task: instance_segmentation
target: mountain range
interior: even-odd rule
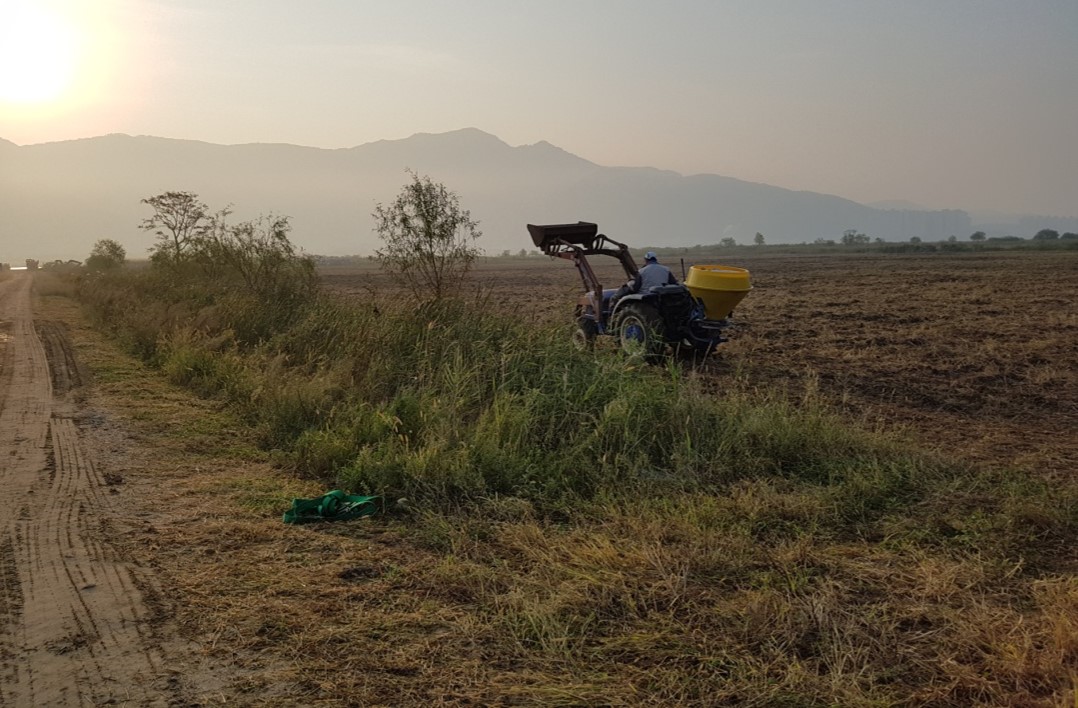
[[[407,168],[445,184],[481,224],[481,245],[489,253],[532,247],[525,224],[596,221],[604,233],[633,245],[676,246],[716,243],[727,236],[748,244],[759,231],[769,243],[798,243],[822,238],[838,239],[847,228],[887,240],[967,237],[974,226],[968,213],[958,210],[935,211],[911,208],[877,208],[835,196],[787,189],[710,174],[688,176],[652,168],[599,166],[546,142],[514,147],[479,129],[465,129],[441,134],[418,134],[402,140],[383,140],[350,148],[324,149],[282,144],[219,145],[196,141],[115,134],[92,138],[22,146],[0,139],[0,261],[16,262],[29,257],[45,260],[85,258],[95,240],[112,237],[126,247],[130,257],[141,257],[153,240],[137,226],[151,211],[140,200],[169,190],[194,192],[214,210],[231,205],[237,220],[266,213],[291,216],[293,241],[310,254],[369,254],[379,245],[370,215],[377,203],[390,203],[409,179]]]

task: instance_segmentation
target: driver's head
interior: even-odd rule
[[[654,251],[649,251],[645,253],[644,258],[645,263],[657,263],[657,257]]]

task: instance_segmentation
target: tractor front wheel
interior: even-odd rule
[[[572,335],[572,341],[574,345],[578,350],[585,351],[593,349],[598,332],[598,324],[593,320],[582,316],[578,321],[577,326]]]
[[[662,321],[654,307],[638,302],[625,304],[618,316],[618,336],[621,350],[630,357],[642,357],[649,363],[656,363],[661,359],[665,349]]]

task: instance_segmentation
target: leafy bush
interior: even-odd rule
[[[459,290],[463,279],[480,253],[473,242],[481,236],[477,221],[472,220],[469,211],[461,208],[457,195],[440,183],[435,183],[428,177],[409,172],[412,178],[391,205],[378,204],[373,215],[376,221],[376,230],[385,245],[376,252],[384,270],[392,274],[418,298],[438,300]]]
[[[101,239],[95,243],[85,263],[87,269],[93,271],[107,270],[120,267],[124,264],[126,257],[126,252],[122,245],[112,239]]]

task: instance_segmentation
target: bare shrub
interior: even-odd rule
[[[461,208],[457,195],[428,177],[409,171],[412,179],[390,205],[378,204],[372,216],[376,219],[376,231],[385,245],[375,253],[384,269],[394,276],[420,300],[437,300],[458,292],[463,280],[481,251],[473,244],[481,235],[477,221],[472,220],[469,211]]]

